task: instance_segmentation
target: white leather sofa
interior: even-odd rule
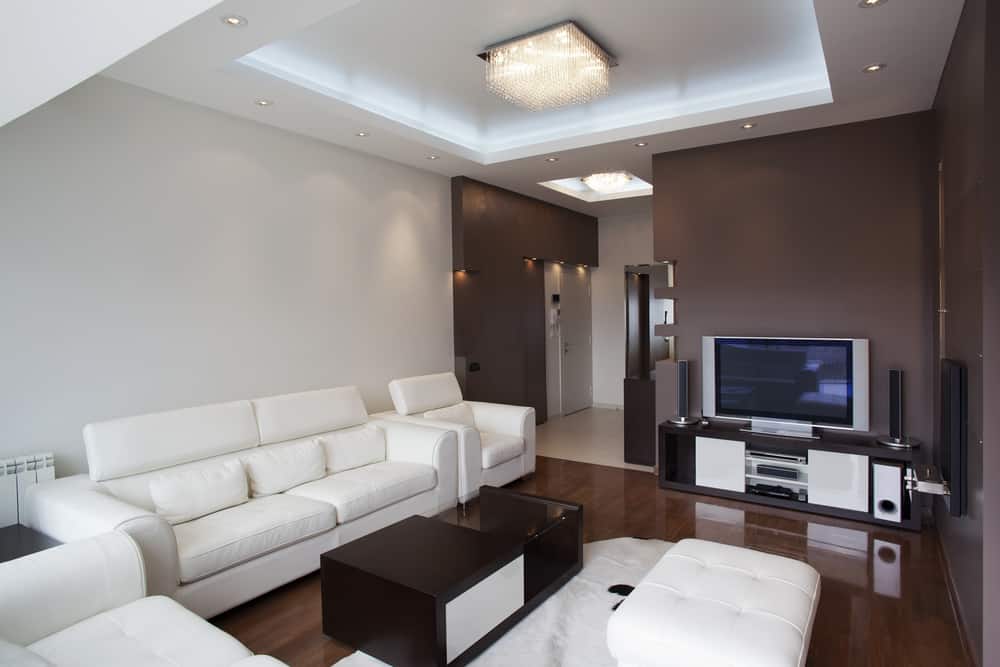
[[[0,564],[0,664],[25,667],[74,666],[133,667],[277,667],[285,664],[267,656],[255,656],[240,642],[169,598],[161,596],[146,597],[144,564],[136,543],[124,533],[110,533],[64,545]]]
[[[212,616],[319,568],[320,553],[414,514],[433,515],[457,505],[457,442],[455,433],[426,426],[380,420],[370,421],[360,394],[353,386],[197,407],[90,424],[83,429],[90,474],[63,478],[33,486],[27,496],[28,524],[65,543],[112,530],[123,530],[137,541],[145,557],[149,593],[171,596],[202,617]]]
[[[535,425],[535,410],[530,407],[471,401],[464,401],[455,374],[449,372],[393,380],[388,385],[396,413],[382,413],[377,416],[455,430],[458,435],[459,464],[458,497],[463,504],[477,495],[481,485],[502,486],[534,472],[536,463]]]

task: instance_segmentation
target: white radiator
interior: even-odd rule
[[[37,483],[55,478],[54,457],[53,453],[39,453],[0,460],[0,528],[19,523],[25,518],[25,495],[28,488]]]

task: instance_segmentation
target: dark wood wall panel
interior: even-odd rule
[[[597,219],[464,177],[452,179],[454,268],[467,270],[455,273],[454,290],[456,371],[463,379],[466,398],[534,406],[539,422],[547,420],[545,344],[546,316],[543,263],[524,260],[527,256],[597,266]],[[479,371],[471,371],[472,364],[478,364]]]
[[[952,583],[958,598],[956,602],[975,660],[983,665],[984,638],[984,552],[983,548],[985,511],[983,462],[984,368],[982,355],[984,340],[984,261],[993,261],[993,256],[984,252],[984,230],[988,193],[984,187],[986,150],[985,93],[986,0],[967,0],[939,87],[934,107],[938,129],[938,154],[942,169],[943,249],[941,267],[945,288],[942,339],[937,341],[937,355],[961,361],[968,369],[968,516],[953,518],[941,501],[935,502],[935,517]]]
[[[653,157],[655,259],[675,259],[676,323],[674,329],[678,359],[694,360],[690,382],[693,415],[701,411],[701,337],[705,335],[747,335],[861,337],[871,340],[871,429],[880,433],[888,430],[887,369],[899,367],[906,372],[905,411],[909,434],[930,442],[933,438],[933,388],[937,380],[933,358],[934,289],[936,282],[936,177],[933,116],[928,112],[662,154]],[[657,372],[658,418],[669,416],[675,404],[675,364],[660,363]]]

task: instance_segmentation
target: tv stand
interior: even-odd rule
[[[659,471],[658,484],[661,488],[706,495],[917,531],[921,528],[921,494],[906,490],[906,476],[915,466],[916,452],[877,445],[870,437],[846,433],[821,433],[808,439],[745,429],[740,423],[716,422],[680,427],[665,421],[658,426]],[[882,485],[879,492],[885,494],[885,470],[898,471],[899,487],[895,495],[899,503],[899,511],[891,518],[879,510],[880,502],[872,502],[876,485]]]

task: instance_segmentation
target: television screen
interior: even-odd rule
[[[813,340],[737,338],[715,338],[715,368],[716,414],[735,417],[761,417],[835,425],[852,426],[854,406],[852,340]]]

